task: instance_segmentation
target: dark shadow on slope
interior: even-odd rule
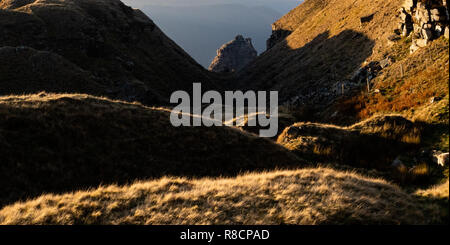
[[[226,127],[173,127],[169,120],[170,112],[119,102],[113,102],[91,97],[87,98],[72,95],[60,96],[41,94],[29,100],[20,99],[16,97],[0,98],[0,185],[2,189],[0,193],[0,206],[46,193],[58,193],[96,187],[101,184],[117,183],[122,184],[165,176],[205,177],[234,176],[247,171],[259,171],[279,169],[299,168],[307,164],[284,148],[269,140]]]
[[[422,208],[431,214],[427,217],[430,221],[429,223],[433,225],[448,225],[449,223],[449,198],[447,197],[424,196],[423,196],[415,196],[415,199],[417,199],[419,203],[424,207]]]
[[[350,127],[343,127],[313,123],[297,123],[285,129],[278,139],[278,143],[284,145],[298,155],[312,162],[322,162],[380,171],[384,173],[384,177],[400,184],[406,184],[410,186],[425,187],[435,184],[444,177],[445,168],[437,165],[433,160],[431,149],[436,149],[436,147],[427,148],[429,141],[436,142],[430,138],[431,124],[412,122],[400,116],[381,116],[365,122],[356,124]]]
[[[106,1],[61,1],[57,4],[39,4],[35,1],[7,1],[13,6],[4,5],[0,6],[0,47],[16,47],[19,51],[8,56],[0,54],[0,65],[14,59],[15,64],[6,66],[9,71],[0,74],[0,95],[18,94],[43,91],[52,92],[80,92],[128,101],[138,101],[150,105],[168,104],[172,91],[189,89],[194,82],[200,82],[206,87],[217,90],[220,86],[213,77],[181,48],[169,38],[143,12],[124,5],[120,0],[110,0]],[[50,60],[41,59],[37,62],[22,57],[22,47],[28,47],[38,52],[45,51],[52,55],[64,58],[71,65],[64,67]],[[72,66],[83,73],[82,82],[78,83],[71,75]],[[14,85],[14,81],[20,81],[20,86]],[[69,79],[63,79],[68,71]],[[18,11],[16,6],[22,6],[22,10]],[[55,66],[53,70],[43,68]],[[68,86],[60,86],[63,82]]]
[[[274,30],[269,38],[266,43],[267,49],[268,50],[272,48],[277,44],[281,42],[292,33],[292,31],[286,30]]]

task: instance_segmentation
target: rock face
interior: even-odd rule
[[[267,50],[268,50],[275,46],[275,45],[283,40],[292,33],[291,31],[287,30],[278,29],[278,27],[274,24],[272,24],[272,33],[270,37],[266,42]]]
[[[251,38],[245,38],[241,35],[237,35],[235,39],[225,44],[219,49],[217,51],[217,55],[214,59],[209,67],[209,70],[215,72],[232,72],[241,70],[244,67],[250,62],[254,60],[257,56],[257,52],[254,48],[252,44]]]
[[[409,51],[412,53],[418,49],[427,45],[429,41],[436,39],[443,35],[445,35],[448,39],[448,22],[449,18],[448,5],[448,0],[432,0],[428,1],[418,0],[406,0],[403,5],[399,10],[398,16],[400,21],[398,27],[394,32],[399,33],[403,36],[408,36],[412,33],[412,44]]]
[[[0,50],[0,95],[38,92],[44,90],[48,92],[73,92],[93,94],[129,101],[139,101],[146,104],[155,104],[164,103],[175,90],[192,88],[192,82],[205,82],[205,88],[209,80],[207,72],[169,38],[142,12],[125,5],[119,0],[1,0],[0,5],[0,47],[10,47]]]

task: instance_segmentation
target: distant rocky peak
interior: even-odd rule
[[[241,35],[237,35],[233,40],[221,46],[221,48],[217,50],[217,55],[209,66],[209,70],[215,72],[232,72],[241,70],[244,67],[250,62],[254,60],[257,56],[257,52],[253,46],[251,38],[245,38]]]

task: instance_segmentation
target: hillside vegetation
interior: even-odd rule
[[[315,123],[297,123],[286,128],[283,133],[279,136],[277,142],[292,150],[300,155],[304,156],[308,155],[312,159],[316,160],[329,161],[361,167],[370,168],[385,169],[390,168],[393,160],[401,153],[417,150],[421,140],[421,127],[400,116],[378,116],[348,127]]]
[[[233,176],[245,171],[253,171],[283,168],[302,167],[305,163],[284,148],[270,141],[231,127],[174,127],[170,122],[170,110],[162,108],[150,108],[137,103],[130,103],[79,94],[51,94],[42,93],[32,95],[0,97],[0,185],[2,189],[0,196],[0,206],[22,199],[45,193],[77,190],[112,183],[124,184],[139,179],[155,178],[165,176]]]
[[[0,0],[0,208],[0,224],[234,224],[238,225],[277,224],[448,224],[448,166],[438,166],[438,157],[448,151],[449,137],[448,39],[441,37],[410,54],[413,36],[398,37],[395,41],[388,39],[399,25],[398,10],[405,0],[306,0],[274,24],[268,50],[239,72],[224,75],[208,73],[172,41],[144,14],[116,0]],[[160,107],[174,90],[191,91],[193,82],[201,82],[203,90],[279,90],[280,109],[277,142],[256,136],[260,127],[248,127],[249,115],[244,115],[242,127],[174,127],[170,122],[170,108]]]
[[[127,101],[138,101],[150,105],[167,103],[172,92],[179,89],[190,90],[193,82],[202,82],[204,87],[218,88],[217,83],[212,83],[213,79],[208,72],[197,63],[181,48],[163,33],[154,22],[141,11],[127,6],[118,0],[0,0],[0,28],[2,32],[0,39],[0,47],[11,47],[6,50],[0,49],[0,95],[34,93],[42,91],[62,93],[83,93],[106,96]]]
[[[191,225],[220,224],[243,224],[247,225],[270,224],[423,224],[444,222],[438,217],[421,211],[422,207],[414,197],[406,194],[397,187],[379,179],[368,178],[357,174],[324,168],[248,174],[234,178],[204,179],[192,180],[182,178],[163,178],[155,181],[141,182],[128,186],[105,186],[87,191],[82,191],[61,195],[44,195],[34,200],[9,206],[0,210],[0,224],[187,224]]]
[[[402,113],[410,119],[424,121],[448,119],[448,66],[448,40],[443,37],[430,42],[427,46],[410,55],[410,50],[412,35],[393,42],[388,39],[398,27],[399,20],[398,11],[405,1],[401,0],[380,1],[362,0],[306,0],[301,4],[273,24],[273,35],[269,40],[272,45],[269,50],[259,56],[248,68],[236,75],[235,87],[248,89],[279,90],[281,103],[289,105],[298,116],[299,121],[317,121],[342,125],[350,125],[378,113]],[[355,82],[355,75],[363,69],[382,61],[387,61],[389,65],[383,69],[370,82],[370,93],[367,92],[366,79],[361,83]],[[428,113],[427,103],[435,97],[447,101],[432,108],[432,112]],[[361,18],[369,19],[362,24]]]

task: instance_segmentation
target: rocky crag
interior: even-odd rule
[[[217,51],[217,55],[209,66],[209,70],[215,72],[232,72],[241,70],[243,68],[257,57],[257,52],[253,46],[251,38],[245,38],[241,35],[237,35],[235,39],[225,44],[219,49]]]

